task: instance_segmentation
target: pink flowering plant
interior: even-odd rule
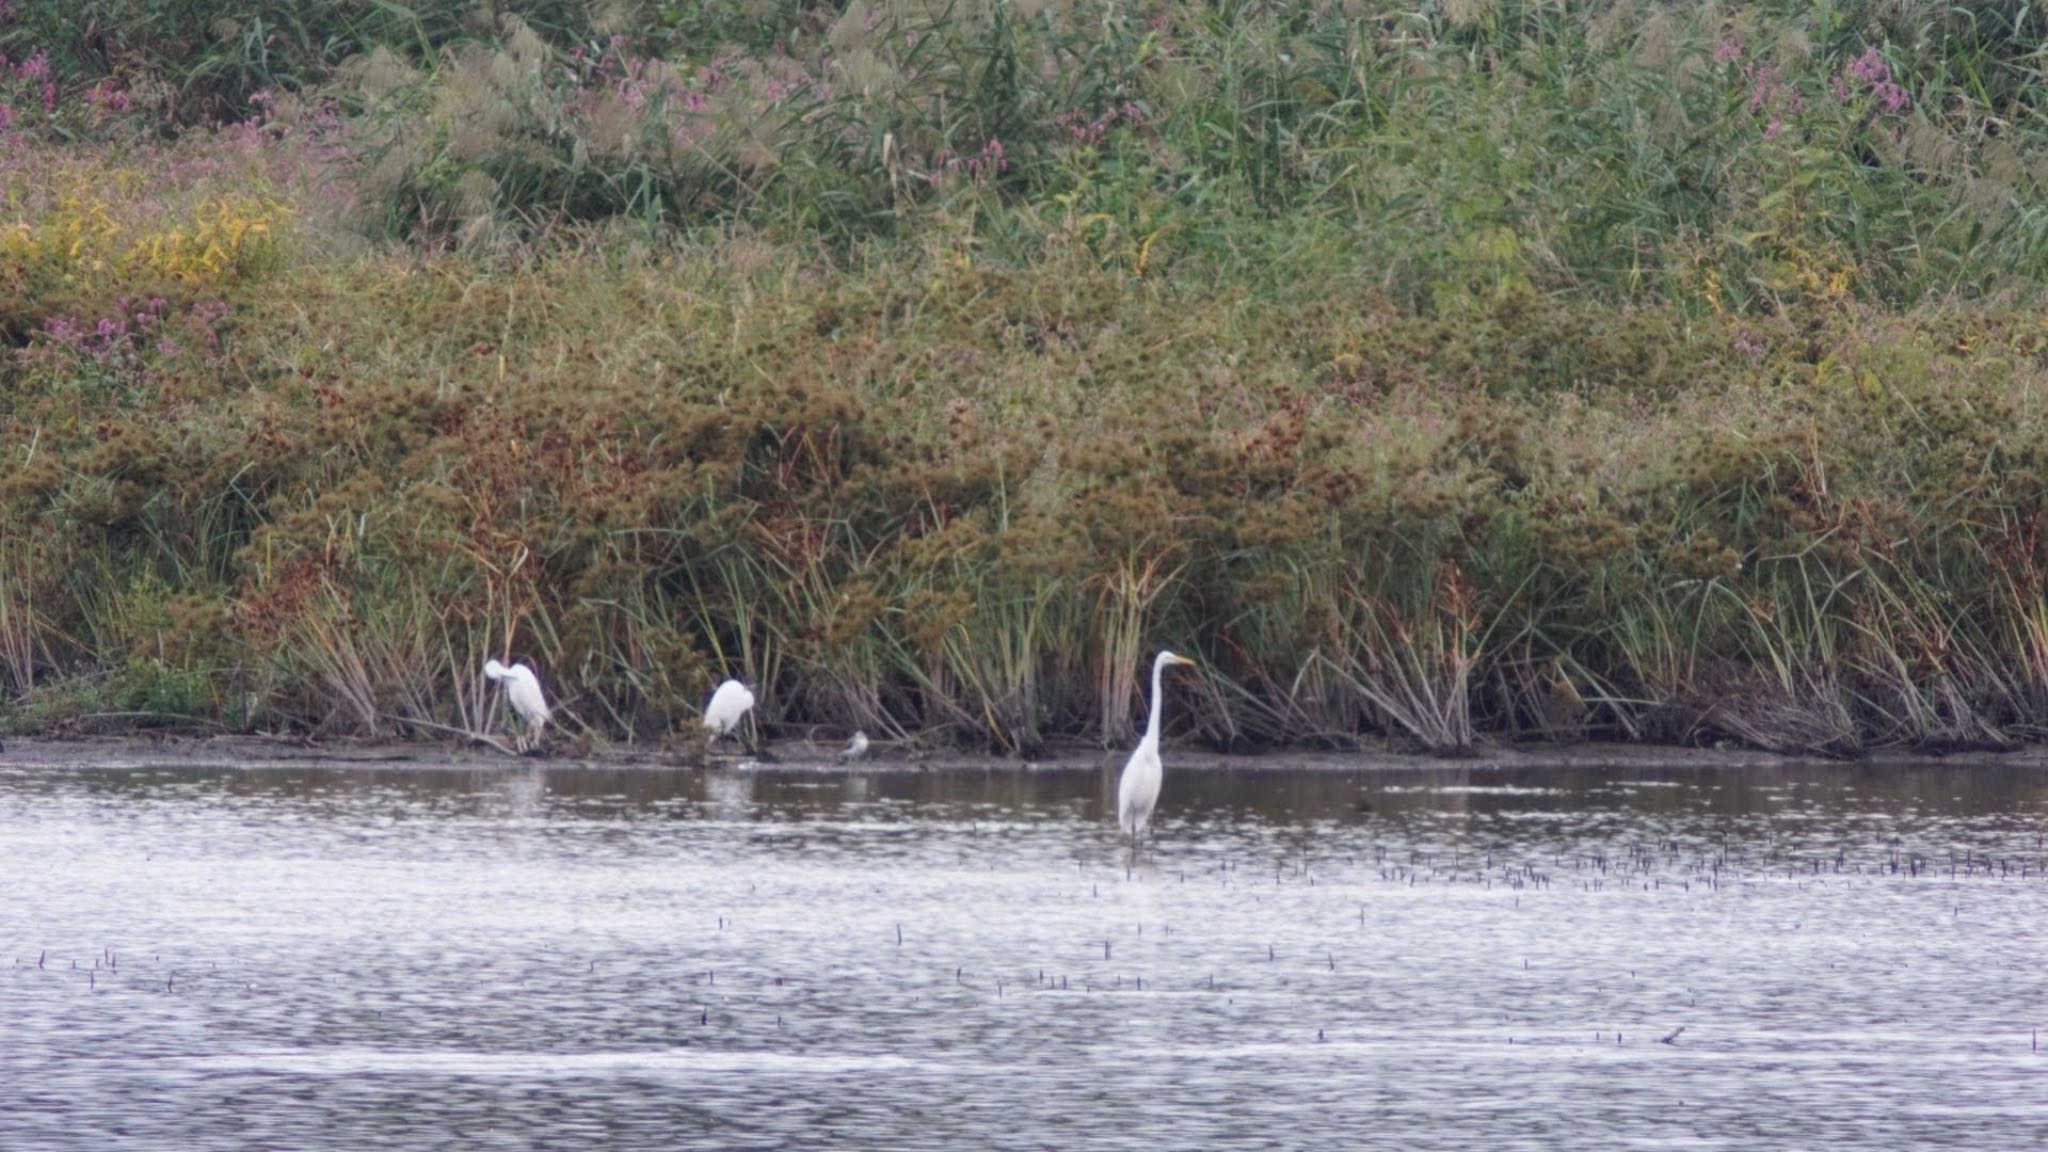
[[[1850,103],[1860,98],[1869,101],[1873,113],[1887,117],[1898,117],[1908,112],[1913,104],[1910,95],[1894,78],[1890,64],[1876,47],[1867,49],[1830,80],[1830,92],[1841,103]]]
[[[11,139],[19,141],[24,133],[35,133],[59,119],[60,107],[59,84],[47,52],[39,49],[21,58],[12,58],[0,51],[0,140]]]

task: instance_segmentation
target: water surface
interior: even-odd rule
[[[1114,779],[1095,770],[858,771],[0,769],[0,1148],[1127,1148],[1181,1146],[1460,1148],[2048,1147],[2048,1064],[2033,1036],[2047,1022],[2048,778],[2027,767],[1650,770],[1427,768],[1396,772],[1291,771],[1266,761],[1236,770],[1169,773],[1157,839],[1133,861],[1107,824]]]

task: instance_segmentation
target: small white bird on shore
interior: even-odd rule
[[[1156,806],[1162,783],[1163,769],[1159,753],[1162,701],[1162,674],[1168,665],[1192,665],[1195,661],[1168,651],[1161,651],[1153,664],[1150,709],[1147,731],[1124,768],[1119,785],[1117,818],[1120,827],[1130,834],[1134,849]]]
[[[717,687],[704,713],[703,724],[712,734],[714,739],[730,736],[756,702],[753,693],[737,680],[728,679]]]
[[[869,750],[870,743],[864,732],[860,730],[856,730],[848,744],[840,753],[840,759],[850,762],[862,759]]]
[[[537,675],[523,660],[508,667],[494,658],[486,662],[483,671],[487,678],[503,683],[508,701],[514,711],[527,725],[527,734],[514,736],[514,750],[522,752],[538,746],[551,713]]]

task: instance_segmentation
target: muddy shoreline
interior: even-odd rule
[[[770,772],[902,772],[983,769],[1078,769],[1120,766],[1128,751],[1081,745],[1062,745],[1034,760],[1008,759],[956,751],[902,750],[879,745],[862,761],[847,764],[838,758],[839,745],[792,740],[772,744],[768,760],[724,753],[698,763],[660,748],[623,746],[516,757],[491,748],[442,743],[336,740],[319,742],[245,736],[129,736],[9,737],[0,742],[0,770],[108,768],[139,769],[221,765],[260,770],[315,768],[430,770],[516,770],[520,768],[671,771],[703,766]],[[1454,768],[1473,771],[1589,768],[1711,770],[1853,763],[1868,766],[1939,763],[1961,767],[1991,765],[2048,768],[2048,745],[2029,745],[2010,751],[1974,750],[1943,754],[1901,749],[1876,751],[1851,759],[1775,753],[1745,748],[1696,748],[1593,742],[1571,745],[1481,745],[1458,757],[1390,751],[1333,752],[1284,750],[1230,756],[1188,748],[1167,750],[1168,767],[1175,771],[1238,771],[1318,769],[1341,772],[1417,771]]]

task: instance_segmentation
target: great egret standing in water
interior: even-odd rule
[[[862,759],[869,750],[870,742],[864,731],[856,730],[846,747],[841,751],[840,756],[842,760],[850,762]]]
[[[551,715],[537,675],[525,662],[519,662],[509,667],[492,658],[483,667],[487,678],[504,683],[507,698],[512,708],[528,727],[528,734],[514,737],[515,750],[522,752],[538,746],[543,730]]]
[[[1159,752],[1162,702],[1162,675],[1168,665],[1193,665],[1193,660],[1162,650],[1153,663],[1150,710],[1146,732],[1124,769],[1120,780],[1118,798],[1118,823],[1132,838],[1134,849],[1138,838],[1149,822],[1159,796],[1163,773]]]
[[[754,705],[755,698],[751,691],[737,680],[728,679],[717,687],[704,713],[703,724],[715,739],[731,735]]]

